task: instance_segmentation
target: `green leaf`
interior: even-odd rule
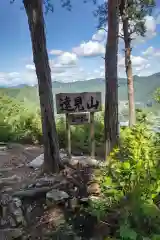
[[[153,235],[152,238],[152,240],[160,240],[160,235]]]
[[[108,186],[111,186],[112,184],[112,179],[110,177],[106,176],[104,179],[104,183]]]
[[[120,236],[123,240],[124,239],[136,240],[137,236],[137,233],[126,224],[127,225],[121,225],[120,228]]]
[[[128,162],[124,162],[123,164],[123,168],[126,169],[130,169],[130,163]]]

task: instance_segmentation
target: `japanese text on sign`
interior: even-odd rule
[[[96,112],[101,110],[101,92],[86,92],[82,93],[61,93],[56,95],[56,99],[57,113],[65,113],[84,112]]]
[[[72,125],[78,125],[85,124],[89,123],[90,118],[89,117],[89,113],[73,113],[68,115],[69,123]]]

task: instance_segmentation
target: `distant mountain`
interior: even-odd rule
[[[98,91],[102,92],[103,99],[104,99],[105,85],[104,79],[100,78],[96,78],[89,80],[83,81],[67,82],[69,83],[54,81],[52,84],[53,93],[54,95],[61,92],[87,92],[87,91],[91,92]],[[142,77],[134,76],[134,80],[135,98],[137,102],[143,102],[141,103],[147,102],[152,100],[152,98],[153,94],[156,89],[156,88],[160,87],[160,73],[157,73],[150,76],[144,77]],[[34,105],[39,103],[38,92],[37,86],[32,87],[25,85],[20,85],[20,86],[9,88],[0,88],[0,93],[2,93],[6,94],[11,97],[15,98],[20,101],[28,102],[34,104]],[[127,100],[128,96],[127,91],[127,82],[125,78],[120,78],[119,81],[119,100],[123,101]]]

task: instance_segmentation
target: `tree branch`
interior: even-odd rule
[[[104,28],[102,27],[97,29],[102,30],[103,30],[108,33],[108,31]]]
[[[120,34],[119,33],[118,37],[124,40],[124,36]]]

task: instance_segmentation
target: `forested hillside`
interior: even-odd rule
[[[62,82],[54,81],[52,85],[53,92],[54,94],[62,92],[75,92],[96,91],[101,91],[104,98],[104,79],[100,78],[98,79],[93,79],[84,81],[66,82],[68,83]],[[150,76],[144,77],[142,77],[134,76],[135,93],[135,97],[136,101],[141,102],[147,102],[147,101],[152,99],[153,95],[153,93],[160,85],[160,72]],[[23,101],[27,103],[30,102],[30,104],[37,105],[39,100],[38,101],[38,97],[37,86],[32,87],[25,85],[21,86],[20,86],[9,88],[2,88],[1,87],[0,92],[5,94],[20,101]],[[119,82],[119,100],[127,100],[127,88],[126,79],[120,77]]]

